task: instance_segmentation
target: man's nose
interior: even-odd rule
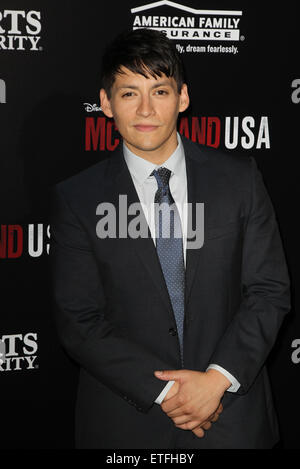
[[[138,107],[137,110],[137,114],[141,116],[146,117],[150,116],[154,112],[150,97],[148,96],[142,96]]]

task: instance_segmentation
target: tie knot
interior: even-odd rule
[[[170,174],[171,176],[171,171],[168,169],[164,167],[161,167],[157,169],[159,170],[155,170],[150,174],[155,176],[158,186],[158,188],[168,188],[169,184]]]

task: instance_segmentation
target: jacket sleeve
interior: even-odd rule
[[[251,208],[248,216],[244,234],[241,284],[242,294],[242,300],[238,310],[223,335],[210,359],[210,363],[216,363],[224,368],[236,378],[241,385],[236,394],[243,394],[247,392],[264,364],[269,353],[272,348],[284,317],[290,311],[290,291],[288,271],[273,207],[254,159],[250,157],[251,167]]]
[[[137,410],[147,412],[166,384],[155,377],[153,371],[161,369],[172,369],[168,364],[139,344],[127,339],[125,334],[110,323],[106,309],[105,293],[102,283],[98,265],[93,254],[87,233],[67,202],[62,190],[55,186],[53,190],[51,219],[50,260],[53,295],[54,316],[59,338],[66,352],[82,367],[103,384],[122,397],[130,404],[136,406]]]

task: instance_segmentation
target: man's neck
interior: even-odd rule
[[[134,146],[127,142],[124,142],[127,147],[131,152],[140,157],[156,165],[161,165],[173,154],[176,149],[178,145],[177,132],[176,133],[170,137],[173,137],[169,139],[157,148],[152,150],[146,151],[140,149]]]

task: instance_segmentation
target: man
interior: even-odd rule
[[[278,428],[265,361],[273,345],[284,316],[289,310],[289,280],[274,211],[253,158],[243,158],[200,147],[179,136],[176,130],[178,114],[188,108],[189,97],[180,60],[172,42],[159,32],[143,29],[122,34],[108,48],[104,56],[102,70],[101,107],[106,116],[114,119],[123,141],[113,155],[54,187],[51,245],[55,299],[55,316],[61,341],[67,352],[81,366],[76,411],[76,448],[270,448],[279,440]],[[204,207],[204,243],[197,244],[191,235],[201,236],[200,207]],[[139,223],[134,219],[136,203],[141,203]],[[186,210],[187,202],[193,209]],[[171,227],[167,236],[164,230]]]

